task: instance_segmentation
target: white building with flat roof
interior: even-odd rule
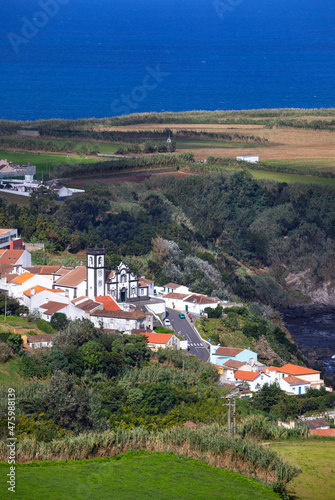
[[[238,161],[244,161],[250,163],[259,163],[259,156],[257,155],[240,155],[242,156],[237,156],[236,159]]]

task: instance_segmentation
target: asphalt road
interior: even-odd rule
[[[175,332],[183,336],[185,340],[187,340],[190,348],[189,353],[207,362],[209,358],[209,351],[206,344],[201,341],[197,334],[192,327],[186,312],[185,315],[185,319],[181,319],[179,316],[179,312],[173,309],[167,309],[167,316],[170,321],[173,328]]]

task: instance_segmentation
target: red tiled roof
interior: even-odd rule
[[[254,381],[260,374],[261,373],[255,372],[251,372],[239,370],[237,370],[234,375],[234,378],[237,380]]]
[[[10,283],[20,275],[16,273],[12,273],[14,274],[5,274],[0,277],[5,278],[6,278],[7,283]]]
[[[0,263],[0,275],[4,275],[8,274],[12,272],[14,268],[13,265],[5,263]]]
[[[214,300],[206,296],[202,295],[193,294],[193,295],[188,296],[187,299],[184,299],[185,302],[188,302],[200,304],[212,304],[219,303],[219,300]]]
[[[30,343],[51,341],[55,335],[56,334],[43,334],[41,335],[27,335],[27,342]]]
[[[164,345],[171,339],[172,335],[173,334],[158,333],[146,332],[142,332],[140,333],[147,337],[149,345],[150,344],[160,344]]]
[[[335,437],[335,430],[334,428],[332,429],[318,429],[310,430],[310,435],[324,436],[329,437]]]
[[[40,306],[40,308],[45,309],[44,313],[42,314],[52,315],[57,312],[66,307],[67,307],[68,304],[64,303],[61,303],[53,301],[50,301]]]
[[[73,267],[61,267],[54,273],[52,273],[56,276],[63,276],[73,270]]]
[[[63,276],[62,276],[56,281],[56,285],[58,286],[67,287],[75,287],[77,286],[85,280],[87,279],[87,270],[85,266],[79,266],[74,269],[70,271]]]
[[[323,419],[317,419],[313,420],[307,421],[308,424],[310,429],[317,429],[324,428],[328,429],[330,426],[328,422]]]
[[[182,286],[182,285],[177,284],[173,283],[169,283],[165,285],[164,284],[164,288],[167,288],[176,289]]]
[[[218,355],[230,357],[234,357],[238,354],[242,352],[244,349],[235,348],[223,347],[219,347],[215,353],[215,355]]]
[[[287,376],[289,377],[285,377],[282,379],[290,385],[297,385],[306,384],[310,384],[310,382],[304,380],[294,376]]]
[[[139,282],[142,282],[146,284],[147,285],[154,283],[154,282],[155,281],[144,278],[139,278]]]
[[[94,311],[98,308],[101,307],[101,304],[89,299],[86,300],[75,305],[78,307],[78,308],[86,312]]]
[[[236,360],[230,360],[232,359],[228,360],[223,364],[223,365],[228,368],[238,369],[242,367],[242,366],[246,364],[245,362],[241,362]]]
[[[305,367],[294,365],[289,363],[281,367],[276,369],[278,372],[285,373],[296,376],[297,375],[302,375],[313,374],[322,373],[319,371],[313,370]]]
[[[25,267],[24,269],[29,272],[35,274],[44,275],[55,274],[60,268],[60,266],[35,266],[33,267]]]
[[[4,263],[15,264],[23,254],[25,250],[6,250],[0,257],[0,263]]]
[[[34,277],[35,275],[27,272],[20,275],[12,281],[13,283],[18,284],[22,284]]]
[[[185,294],[172,292],[167,293],[169,294],[164,295],[164,299],[166,298],[171,299],[182,300],[189,296],[189,294]]]
[[[34,293],[37,294],[41,292],[46,290],[53,293],[64,293],[64,290],[60,289],[49,289],[45,287],[38,285],[34,287],[33,287],[30,289],[28,289],[23,292],[27,297],[30,297],[31,295],[31,291],[34,290]]]
[[[115,311],[122,310],[120,306],[119,306],[114,298],[110,296],[97,296],[99,297],[95,297],[95,301],[100,303],[104,305],[103,306],[104,310],[108,310]]]

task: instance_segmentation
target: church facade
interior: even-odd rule
[[[115,270],[109,271],[105,271],[105,256],[106,250],[103,248],[95,248],[93,249],[87,249],[87,287],[88,297],[93,300],[98,296],[111,295],[118,302],[123,303],[135,301],[149,298],[149,287],[139,285],[139,277],[135,275],[125,263],[121,262]]]

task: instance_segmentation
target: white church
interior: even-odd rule
[[[119,303],[135,302],[142,299],[148,299],[154,292],[154,282],[137,276],[133,273],[127,265],[121,262],[115,270],[109,271],[105,270],[105,248],[95,248],[93,249],[87,249],[87,291],[86,296],[93,300],[98,296],[110,295]]]

